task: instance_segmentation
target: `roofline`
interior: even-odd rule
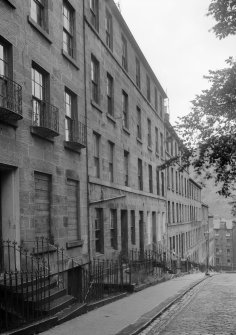
[[[191,178],[189,178],[190,181],[195,184],[198,188],[202,189],[202,187],[195,181]]]
[[[165,122],[166,126],[168,129],[169,130],[172,132],[178,141],[179,143],[180,141],[182,145],[182,141],[179,137],[174,128],[168,119],[168,113],[166,113],[167,115],[167,117],[165,117]]]
[[[122,28],[134,45],[135,46],[135,50],[137,54],[145,65],[152,76],[152,78],[155,82],[157,86],[161,92],[164,99],[168,98],[167,94],[166,93],[160,83],[151,67],[134,37],[128,26],[119,10],[118,10],[117,6],[114,1],[115,0],[106,0],[111,6],[112,9],[117,19],[120,23],[122,27]]]

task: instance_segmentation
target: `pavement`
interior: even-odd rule
[[[169,306],[175,301],[179,299],[183,294],[203,280],[208,278],[205,274],[198,272],[200,273],[189,274],[169,280],[165,282],[147,288],[139,292],[131,294],[124,298],[116,301],[68,321],[45,332],[41,333],[43,335],[120,335],[133,335],[137,334],[147,325],[151,322]]]

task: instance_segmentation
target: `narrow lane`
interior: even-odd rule
[[[192,290],[175,305],[161,317],[155,321],[144,331],[139,335],[186,335],[190,334],[195,335],[236,335],[236,274],[221,274],[214,276],[204,283]]]

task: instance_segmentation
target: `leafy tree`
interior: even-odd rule
[[[224,38],[229,35],[233,35],[236,34],[236,1],[234,0],[212,0],[210,5],[209,6],[207,15],[213,16],[217,23],[216,24],[212,29],[218,38],[220,39]]]
[[[216,183],[221,186],[219,193],[227,197],[235,191],[236,171],[236,61],[231,57],[226,62],[226,67],[216,71],[209,71],[209,73],[205,78],[210,82],[210,88],[205,90],[192,101],[192,111],[186,116],[179,118],[176,128],[178,134],[182,137],[184,144],[184,151],[182,159],[186,165],[191,164],[199,175],[203,175],[205,179],[214,178]],[[217,37],[221,39],[231,35],[236,34],[236,0],[211,0],[207,15],[213,16],[217,23],[212,29]]]
[[[192,109],[189,114],[179,119],[176,128],[185,145],[185,151],[182,157],[186,164],[191,164],[199,175],[203,175],[207,179],[214,177],[216,184],[220,183],[221,187],[219,193],[225,196],[229,196],[234,188],[236,177],[236,63],[231,57],[227,62],[228,66],[223,69],[215,71],[209,71],[209,75],[204,77],[209,81],[211,85],[209,89],[205,90],[192,101]]]

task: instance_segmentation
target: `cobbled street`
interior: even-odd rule
[[[156,320],[144,331],[139,335],[186,335],[190,334],[195,335],[236,335],[236,320],[235,316],[236,308],[236,274],[220,274],[210,278],[196,287],[184,296],[179,302],[174,305],[159,318]]]

